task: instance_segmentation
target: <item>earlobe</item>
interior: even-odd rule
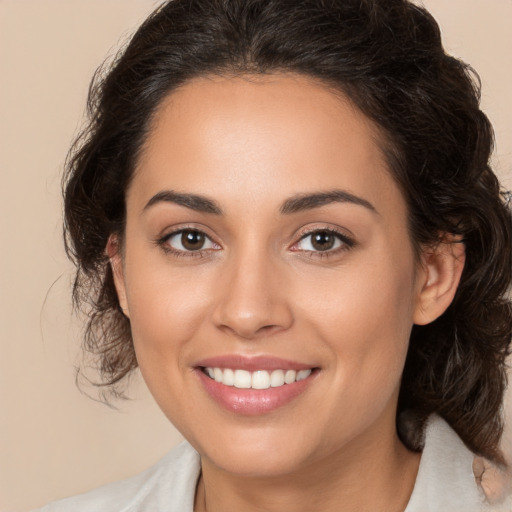
[[[126,290],[122,257],[119,238],[114,234],[110,234],[106,247],[106,253],[109,259],[119,303],[124,314],[129,318],[129,311],[126,296]]]
[[[422,258],[422,267],[418,277],[419,281],[416,305],[413,320],[415,324],[425,325],[433,321],[443,314],[452,302],[459,284],[465,261],[465,244],[453,235],[444,235],[436,246],[424,250]]]

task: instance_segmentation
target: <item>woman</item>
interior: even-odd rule
[[[155,12],[142,26],[106,76],[97,79],[89,100],[91,124],[78,142],[69,161],[65,193],[67,247],[78,268],[74,294],[79,305],[92,304],[85,345],[98,354],[102,380],[116,395],[123,378],[138,366],[157,403],[188,441],[140,476],[44,507],[46,511],[168,510],[185,511],[274,510],[471,511],[490,506],[480,485],[474,454],[505,467],[499,447],[506,358],[512,334],[512,306],[505,294],[511,283],[511,216],[489,163],[493,130],[478,105],[478,88],[467,65],[443,53],[438,26],[428,13],[404,0],[279,0],[171,0]],[[502,501],[493,510],[508,510]]]

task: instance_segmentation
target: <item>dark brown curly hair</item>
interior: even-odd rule
[[[488,162],[493,144],[492,126],[479,107],[479,81],[470,66],[444,53],[438,25],[427,11],[405,0],[172,0],[161,6],[146,20],[114,62],[95,73],[88,99],[89,124],[70,150],[64,182],[66,250],[78,268],[73,292],[76,305],[88,314],[84,348],[97,359],[102,386],[115,396],[122,396],[121,380],[137,367],[129,322],[120,309],[105,248],[110,234],[123,235],[125,220],[125,194],[153,115],[165,97],[192,78],[208,74],[234,75],[292,72],[310,76],[347,95],[358,108],[381,128],[388,141],[385,149],[391,173],[400,186],[408,205],[411,238],[417,248],[438,242],[441,233],[450,233],[462,238],[466,248],[466,264],[455,299],[446,312],[432,324],[413,327],[398,403],[398,414],[414,418],[412,434],[420,434],[423,420],[433,412],[443,417],[475,453],[503,462],[498,446],[502,430],[501,408],[506,382],[506,362],[512,335],[512,306],[507,294],[512,278],[512,215]],[[399,426],[403,441],[413,450],[419,447]]]

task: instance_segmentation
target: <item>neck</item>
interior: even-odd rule
[[[210,461],[202,458],[202,475],[197,488],[195,512],[228,512],[238,510],[249,512],[264,510],[270,512],[304,512],[313,510],[355,512],[404,512],[413,489],[421,455],[407,450],[399,440],[394,425],[386,437],[381,430],[375,438],[370,431],[364,433],[347,446],[323,459],[311,463],[290,474],[268,477],[249,477],[230,474],[213,465]]]

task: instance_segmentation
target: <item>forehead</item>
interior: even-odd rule
[[[136,194],[150,196],[165,188],[201,194],[212,193],[219,200],[255,201],[259,199],[281,201],[283,197],[315,190],[338,188],[366,196],[369,201],[378,201],[390,191],[396,194],[397,190],[389,173],[382,149],[382,137],[377,127],[343,95],[308,77],[294,74],[228,77],[211,76],[194,79],[172,93],[163,101],[155,115],[135,173]]]

